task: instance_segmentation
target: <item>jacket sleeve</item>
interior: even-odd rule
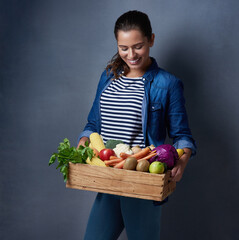
[[[173,76],[172,75],[173,80],[170,85],[169,90],[169,97],[167,117],[168,127],[167,125],[168,133],[169,137],[173,139],[173,143],[175,148],[190,148],[192,151],[192,155],[193,157],[196,153],[196,145],[191,133],[188,122],[188,119],[185,106],[185,101],[183,93],[183,85],[182,81]]]
[[[89,139],[90,134],[94,132],[99,132],[100,130],[100,112],[99,110],[100,104],[99,100],[101,91],[102,89],[103,83],[105,79],[106,71],[104,71],[101,76],[100,80],[98,84],[95,98],[87,119],[87,123],[84,129],[80,134],[78,138],[78,142],[83,137],[88,137]]]

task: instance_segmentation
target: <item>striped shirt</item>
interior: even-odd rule
[[[122,75],[119,79],[113,80],[106,90],[102,93],[100,101],[101,119],[101,134],[105,143],[108,139],[114,139],[121,140],[125,143],[131,146],[139,145],[140,147],[144,147],[144,141],[142,129],[142,103],[144,95],[144,83],[142,77],[136,78],[129,78]]]

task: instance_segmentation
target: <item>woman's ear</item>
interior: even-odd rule
[[[151,38],[150,42],[150,46],[151,48],[154,44],[155,34],[153,32]]]

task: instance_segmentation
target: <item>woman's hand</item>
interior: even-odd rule
[[[85,146],[85,142],[88,141],[89,143],[89,138],[87,137],[82,137],[79,142],[77,146],[77,150],[78,149],[80,145]]]
[[[192,152],[191,149],[187,148],[184,148],[184,153],[181,157],[177,162],[173,169],[172,168],[171,173],[172,181],[174,181],[179,182],[181,179],[183,175],[184,171],[185,168],[187,164]]]

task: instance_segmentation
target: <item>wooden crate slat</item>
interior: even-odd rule
[[[155,174],[136,171],[128,170],[123,170],[123,175],[122,173],[122,169],[117,169],[105,167],[92,166],[91,165],[89,169],[89,165],[85,164],[74,164],[70,163],[69,166],[69,172],[74,173],[72,172],[77,172],[78,174],[90,176],[95,177],[100,177],[110,179],[115,179],[119,180],[124,181],[124,180],[136,183],[142,183],[144,184],[146,182],[151,185],[155,185],[157,186],[162,183],[162,186],[166,180],[167,181],[168,181],[170,173],[164,174]]]
[[[176,186],[176,182],[170,181],[172,182],[170,182],[164,186],[162,194],[162,199],[165,199],[167,197],[175,190]]]
[[[166,174],[154,174],[128,170],[117,169],[106,167],[93,166],[85,164],[75,164],[69,163],[69,171],[68,180],[66,184],[66,188],[71,188],[91,191],[105,193],[113,194],[122,196],[139,198],[159,201],[163,200],[174,191],[176,187],[176,183],[170,181],[170,172],[166,172]]]
[[[67,187],[70,188],[84,190],[96,192],[105,193],[116,195],[128,197],[132,197],[137,198],[149,200],[161,201],[163,200],[162,196],[157,196],[145,195],[141,195],[136,193],[132,194],[133,193],[128,193],[116,191],[111,190],[101,189],[90,187],[86,187],[75,185],[68,185],[67,183]]]
[[[103,189],[122,192],[129,193],[137,193],[141,195],[148,195],[159,196],[163,191],[163,187],[161,186],[157,186],[145,184],[133,183],[126,181],[121,181],[113,179],[107,179],[95,177],[93,178],[90,176],[79,176],[75,175],[73,176],[72,176],[69,182],[69,184],[71,184],[83,186],[91,186],[98,189]]]

